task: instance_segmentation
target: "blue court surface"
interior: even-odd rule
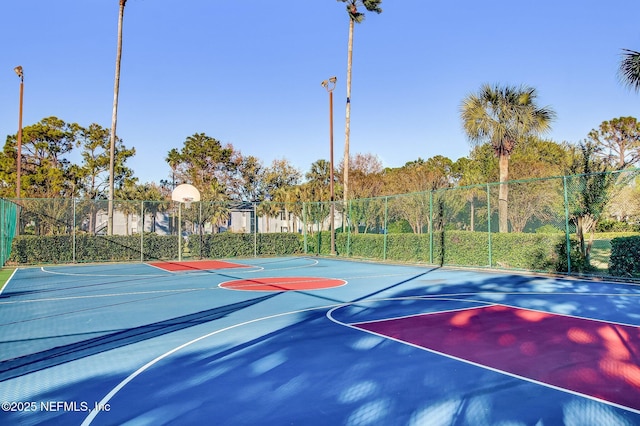
[[[0,294],[0,424],[5,425],[157,425],[161,424],[268,425],[640,425],[640,285],[498,272],[371,263],[312,257],[233,259],[233,267],[181,269],[144,264],[53,266],[18,269]]]

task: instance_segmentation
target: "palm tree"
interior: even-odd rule
[[[619,75],[623,83],[637,92],[640,91],[640,52],[627,49],[623,49],[623,57],[620,64],[619,71]]]
[[[124,11],[125,5],[127,0],[119,0],[119,11],[118,28],[117,45],[116,64],[114,88],[114,95],[112,115],[112,123],[110,133],[110,154],[109,177],[108,206],[108,235],[112,235],[113,231],[113,210],[114,188],[115,151],[116,139],[116,127],[118,102],[120,71],[120,67],[122,51],[122,34]]]
[[[358,6],[364,6],[367,11],[381,13],[380,4],[383,0],[337,0],[346,3],[347,12],[349,16],[348,62],[347,67],[347,80],[346,87],[347,93],[346,110],[345,133],[344,162],[343,191],[344,205],[348,200],[348,182],[349,160],[350,117],[351,101],[350,103],[351,93],[352,59],[354,26],[355,23],[360,23],[365,19],[365,14],[358,11]]]
[[[499,232],[508,232],[508,184],[507,186],[509,158],[512,151],[526,136],[540,133],[550,129],[550,123],[555,117],[555,112],[548,107],[538,107],[535,103],[537,95],[535,89],[523,86],[519,87],[509,86],[503,87],[484,84],[477,94],[472,94],[465,98],[461,107],[461,118],[463,122],[463,126],[471,142],[476,144],[489,142],[499,160],[499,179],[500,183],[498,208],[499,214]]]

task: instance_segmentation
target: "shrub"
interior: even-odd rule
[[[301,235],[293,233],[285,233],[255,234],[244,233],[222,232],[224,233],[200,235],[194,234],[189,237],[189,245],[192,255],[207,258],[250,257],[256,255],[266,256],[299,254],[303,253],[303,247]]]
[[[609,263],[609,273],[614,276],[633,277],[640,277],[640,236],[635,236],[631,237],[622,237],[611,239],[611,253]]]
[[[128,236],[100,236],[85,234],[74,237],[68,235],[62,236],[34,236],[24,235],[16,237],[12,244],[12,250],[9,262],[22,264],[61,263],[107,261],[132,261],[139,260],[143,257],[140,251],[140,235]],[[154,234],[144,234],[143,239],[143,251],[145,260],[154,259],[172,259],[178,256],[178,244],[176,236],[161,236]]]
[[[414,262],[420,262],[452,266],[496,267],[507,269],[516,269],[553,272],[566,272],[568,268],[566,253],[566,238],[564,233],[542,233],[538,234],[520,233],[491,234],[491,245],[489,243],[489,234],[485,232],[455,231],[445,231],[432,234],[389,234],[385,235],[375,234],[339,234],[336,239],[336,250],[338,255],[362,258]],[[329,254],[330,236],[329,232],[321,232],[308,237],[308,252],[316,254]],[[571,240],[571,259],[572,271],[584,271],[586,266],[577,249],[577,241]],[[491,257],[488,248],[491,247]]]

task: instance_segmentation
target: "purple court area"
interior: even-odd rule
[[[640,410],[640,327],[497,305],[426,314],[354,324],[355,327],[416,346],[533,381],[608,402],[615,405]]]

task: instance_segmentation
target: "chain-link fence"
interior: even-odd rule
[[[108,203],[104,200],[52,199],[16,199],[20,207],[18,237],[14,242],[10,261],[20,263],[173,260],[177,259],[305,254],[335,255],[340,257],[413,262],[440,265],[554,272],[607,274],[612,237],[634,235],[640,228],[640,189],[637,185],[639,169],[619,172],[569,176],[457,187],[417,193],[335,202],[332,211],[330,202],[285,203],[263,202],[218,203],[203,201],[187,205],[174,202],[114,201],[113,228],[108,236]]]
[[[0,199],[0,267],[4,266],[8,260],[10,255],[13,238],[14,238],[17,226],[17,219],[19,211],[19,206],[11,201]]]

